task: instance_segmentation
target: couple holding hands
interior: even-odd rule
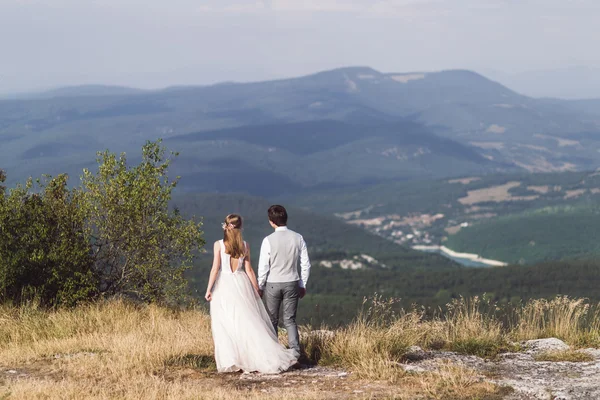
[[[236,214],[227,215],[223,224],[224,238],[214,243],[214,257],[205,299],[210,302],[211,325],[215,349],[215,358],[218,372],[233,372],[238,371],[268,373],[280,373],[297,364],[300,353],[299,335],[296,320],[298,302],[305,294],[311,266],[305,241],[301,235],[287,228],[287,211],[283,206],[273,205],[268,210],[268,220],[274,231],[262,241],[257,277],[252,268],[250,248],[242,236],[242,217]],[[289,350],[278,342],[277,329],[281,307],[283,310],[283,323],[287,331]]]

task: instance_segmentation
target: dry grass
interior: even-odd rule
[[[502,352],[520,350],[515,341],[554,337],[558,338],[577,348],[587,346],[597,347],[600,343],[600,306],[593,309],[584,299],[573,299],[563,296],[550,300],[533,300],[523,305],[502,307],[478,297],[470,299],[457,299],[447,305],[447,310],[432,318],[426,318],[423,310],[415,309],[397,314],[393,312],[393,300],[385,300],[376,296],[372,301],[372,305],[350,325],[336,332],[335,337],[326,343],[311,343],[311,350],[322,356],[323,362],[341,365],[356,372],[358,376],[370,379],[382,379],[395,382],[403,377],[405,371],[397,366],[403,360],[406,349],[414,344],[426,349],[444,349],[464,354],[471,354],[486,358],[493,358]]]
[[[51,398],[182,398],[183,393],[199,385],[192,382],[170,382],[160,378],[167,364],[175,358],[196,355],[211,357],[212,351],[209,320],[204,313],[190,311],[176,312],[154,306],[137,307],[123,302],[112,302],[52,312],[44,312],[33,307],[3,308],[0,312],[0,366],[5,368],[24,369],[28,376],[39,376],[41,379],[22,379],[11,381],[5,384],[7,392],[11,393],[11,398],[37,398],[47,396]]]
[[[560,296],[552,300],[532,300],[516,309],[514,327],[510,335],[516,340],[524,340],[553,337],[559,338],[576,347],[589,346],[600,346],[600,306],[593,307],[583,299],[572,299],[566,296]]]
[[[459,353],[477,355],[483,357],[493,357],[508,346],[508,341],[503,331],[502,325],[491,311],[495,311],[494,306],[478,297],[471,299],[462,299],[455,300],[448,305],[448,311],[444,320],[445,334],[445,341],[450,349]],[[481,310],[488,310],[487,313]]]
[[[378,304],[355,323],[334,335],[304,335],[304,345],[311,356],[326,363],[347,367],[355,378],[343,383],[326,379],[320,380],[318,385],[276,383],[272,381],[244,384],[236,374],[219,375],[215,373],[209,316],[202,310],[175,311],[155,306],[137,306],[118,301],[83,306],[70,310],[44,311],[33,306],[15,307],[0,307],[0,399],[15,399],[259,399],[281,398],[298,399],[317,399],[342,398],[350,393],[356,398],[445,398],[454,393],[463,393],[468,398],[486,398],[497,391],[495,386],[470,378],[475,373],[458,367],[443,366],[439,372],[416,376],[405,374],[399,364],[407,346],[416,343],[433,343],[441,338],[443,331],[438,321],[427,331],[421,331],[422,315],[413,311],[397,316],[387,311],[389,303]],[[13,376],[6,370],[16,370]]]
[[[475,371],[459,366],[448,363],[441,363],[437,373],[428,373],[413,379],[417,380],[417,386],[425,392],[429,398],[438,399],[473,399],[498,400],[504,398],[504,396],[512,392],[512,389],[504,387],[499,387],[483,380]]]
[[[404,354],[409,347],[417,345],[427,349],[446,349],[466,354],[475,354],[484,357],[492,357],[508,346],[507,337],[503,332],[501,324],[494,318],[482,313],[480,309],[482,302],[478,297],[471,300],[460,299],[450,304],[448,312],[441,317],[427,319],[423,310],[415,309],[397,314],[392,311],[394,300],[385,300],[376,296],[367,310],[363,311],[352,324],[339,330],[335,334],[317,353],[322,356],[321,362],[340,365],[355,372],[357,376],[367,379],[385,380],[398,383],[406,374],[399,364],[404,358]],[[313,349],[320,344],[311,343],[309,347]]]
[[[416,308],[394,312],[394,300],[386,300],[376,296],[353,323],[334,332],[311,332],[303,328],[303,343],[309,357],[323,365],[330,365],[351,371],[353,379],[343,382],[320,378],[318,384],[311,385],[295,378],[244,384],[236,374],[221,375],[215,373],[209,316],[202,310],[175,311],[155,306],[137,306],[119,301],[89,305],[70,310],[45,311],[32,306],[0,307],[0,399],[224,399],[268,398],[313,399],[342,398],[349,394],[356,398],[500,399],[506,390],[486,382],[476,372],[451,364],[440,364],[436,371],[419,374],[406,373],[401,365],[407,348],[414,345],[429,349],[444,349],[491,358],[510,347],[511,341],[551,337],[558,337],[577,347],[599,344],[600,321],[597,307],[592,307],[583,300],[560,297],[553,300],[535,300],[512,309],[510,318],[501,320],[498,316],[509,312],[479,298],[459,299],[448,305],[448,311],[428,318],[423,309]],[[555,361],[588,361],[587,354],[570,351],[543,355],[545,359]],[[16,374],[6,374],[9,369],[17,370]]]
[[[535,361],[565,362],[591,362],[595,360],[591,355],[581,352],[570,350],[565,350],[563,351],[553,351],[541,353],[534,357]]]

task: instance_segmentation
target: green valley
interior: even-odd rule
[[[478,254],[483,257],[511,263],[530,263],[548,260],[595,257],[599,251],[594,239],[600,232],[597,207],[600,200],[600,174],[593,172],[495,175],[431,181],[391,183],[386,184],[321,191],[288,198],[300,206],[321,210],[334,214],[348,223],[365,229],[400,244],[411,246],[420,245],[443,245],[457,251]]]

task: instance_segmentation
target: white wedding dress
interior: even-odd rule
[[[211,324],[215,350],[215,358],[218,372],[233,372],[241,370],[248,372],[256,372],[272,374],[283,372],[288,369],[298,361],[293,350],[289,350],[280,344],[267,312],[258,294],[252,285],[244,269],[244,257],[238,259],[238,269],[233,272],[231,266],[231,257],[225,253],[225,245],[221,239],[220,246],[221,265],[219,275],[212,290],[212,299],[210,303]]]

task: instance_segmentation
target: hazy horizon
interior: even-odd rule
[[[112,0],[98,1],[54,0],[51,5],[41,0],[0,0],[0,47],[4,53],[0,69],[0,95],[46,90],[58,87],[97,84],[153,89],[177,85],[202,85],[228,81],[247,82],[293,77],[346,66],[368,66],[383,72],[435,71],[451,69],[470,69],[494,79],[530,71],[563,69],[578,66],[600,69],[600,55],[593,51],[597,31],[595,22],[600,16],[600,4],[591,0],[558,1],[554,0],[392,0],[368,1],[346,0],[208,0],[199,5],[194,0],[174,0],[168,3],[155,0]]]

